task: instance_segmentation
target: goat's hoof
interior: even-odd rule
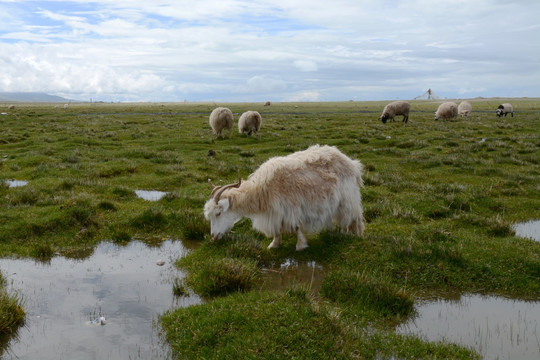
[[[306,249],[307,247],[308,249],[308,245],[306,244],[307,245],[296,246],[296,251],[302,251]]]

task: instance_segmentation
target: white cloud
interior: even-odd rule
[[[285,90],[286,86],[284,81],[278,78],[275,78],[263,75],[254,76],[247,81],[247,91],[259,94],[260,93],[266,93]]]
[[[316,62],[308,60],[297,60],[294,62],[294,66],[301,71],[306,72],[313,72],[318,70],[318,67]]]
[[[312,101],[319,101],[321,96],[320,92],[314,91],[303,91],[298,93],[297,93],[290,96],[285,100],[288,101],[297,102]]]
[[[508,93],[539,97],[540,69],[540,27],[535,16],[540,10],[540,2],[526,0],[509,3],[497,0],[461,1],[440,1],[416,0],[375,2],[352,0],[336,0],[331,4],[318,0],[219,0],[184,1],[96,0],[92,2],[75,0],[59,2],[0,2],[0,91],[38,91],[89,98],[94,92],[110,100],[124,99],[203,100],[221,99],[232,101],[266,98],[318,100],[343,100],[374,96],[390,99],[416,96],[425,87],[437,87],[441,96],[504,96]],[[361,89],[381,88],[370,93]],[[503,73],[506,82],[497,81]]]

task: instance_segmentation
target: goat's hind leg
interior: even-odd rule
[[[296,249],[297,251],[301,251],[307,248],[308,247],[307,240],[305,236],[302,232],[300,228],[298,226],[297,231],[297,240]]]
[[[281,245],[281,234],[276,234],[278,235],[274,236],[273,241],[269,244],[268,249],[277,248]]]

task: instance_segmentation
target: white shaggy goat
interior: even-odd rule
[[[463,117],[468,118],[468,116],[472,111],[472,107],[469,101],[463,101],[459,104],[458,109],[458,114]]]
[[[276,157],[269,159],[244,181],[239,177],[238,183],[221,186],[215,186],[204,208],[204,217],[210,221],[212,239],[218,239],[230,230],[237,221],[244,217],[251,218],[253,228],[274,239],[267,248],[276,248],[280,246],[282,233],[297,233],[296,251],[300,251],[308,246],[304,232],[311,233],[332,227],[334,222],[342,229],[361,236],[364,230],[363,208],[361,202],[360,186],[363,186],[362,173],[363,167],[360,161],[352,160],[334,147],[314,145],[305,150],[294,153],[284,157]]]
[[[222,130],[228,129],[229,133],[229,138],[232,137],[232,130],[234,121],[233,114],[230,109],[223,107],[219,107],[214,109],[211,113],[209,117],[209,123],[217,139],[221,134]]]
[[[458,106],[453,102],[445,102],[440,105],[435,113],[435,120],[444,119],[456,119],[458,114]]]
[[[393,121],[395,116],[399,115],[403,115],[403,122],[407,124],[410,110],[410,104],[406,101],[395,101],[390,103],[385,106],[381,115],[379,119],[385,124],[389,119]]]
[[[243,113],[240,117],[238,121],[238,127],[239,133],[248,133],[248,135],[252,135],[252,133],[257,133],[262,125],[262,118],[259,112],[255,111],[248,111]]]
[[[508,103],[505,103],[500,105],[499,106],[496,111],[496,115],[499,117],[505,116],[509,113],[511,113],[512,118],[514,113],[512,105]]]

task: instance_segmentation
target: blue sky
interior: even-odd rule
[[[78,100],[115,101],[301,101],[372,100],[412,99],[430,88],[441,97],[451,98],[540,96],[540,2],[536,0],[505,1],[501,0],[450,1],[426,0],[389,1],[339,0],[229,0],[167,1],[163,0],[31,1],[0,1],[0,92],[43,92]]]

